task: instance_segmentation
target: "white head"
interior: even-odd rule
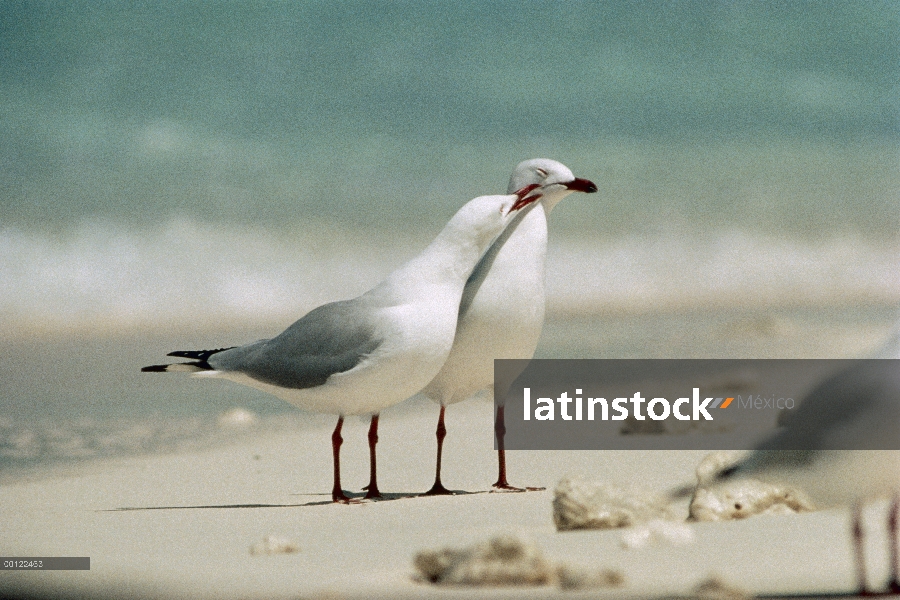
[[[531,184],[523,187],[518,192],[506,195],[494,195],[477,197],[471,200],[458,211],[447,225],[473,240],[478,247],[487,248],[503,231],[521,209],[536,201],[540,198],[540,194],[528,195],[532,192],[537,192],[538,184]]]
[[[594,193],[598,190],[594,183],[586,179],[576,178],[570,169],[561,163],[550,159],[540,158],[523,161],[518,164],[511,175],[507,193],[515,193],[531,185],[538,185],[541,189],[534,190],[533,194],[524,199],[532,201],[540,199],[545,209],[549,213],[556,204],[572,192]]]

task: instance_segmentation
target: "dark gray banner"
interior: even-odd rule
[[[90,570],[90,557],[0,557],[0,570]]]
[[[755,360],[710,359],[656,360],[543,360],[495,360],[495,406],[503,409],[505,426],[504,445],[506,449],[576,450],[629,449],[661,449],[740,450],[760,447],[789,450],[900,450],[900,361],[885,359],[851,360]]]

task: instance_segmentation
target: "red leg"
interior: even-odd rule
[[[441,470],[442,449],[443,441],[447,433],[444,421],[445,413],[445,407],[442,405],[440,409],[440,413],[436,432],[437,444],[436,476],[435,481],[431,489],[423,495],[448,495],[453,493],[448,490],[442,485],[440,476]]]
[[[852,529],[856,559],[858,590],[858,595],[869,595],[866,583],[866,570],[864,554],[864,534],[862,524],[862,503],[858,500],[854,505],[852,511],[852,516],[853,522]]]
[[[377,433],[379,416],[380,415],[376,414],[371,417],[370,427],[368,433],[368,441],[370,453],[370,479],[369,483],[366,487],[367,492],[365,496],[366,499],[373,499],[382,497],[378,488],[377,483],[376,454],[376,445],[378,441],[378,437]]]
[[[499,469],[498,479],[493,485],[494,488],[510,490],[521,490],[508,484],[506,473],[504,438],[506,431],[504,413],[504,406],[499,406],[497,410],[495,425],[495,432],[497,441]]]
[[[340,450],[343,440],[341,433],[344,420],[344,416],[340,416],[338,420],[332,436],[333,462],[334,466],[334,483],[332,493],[332,498],[333,502],[350,503],[351,499],[345,495],[342,489],[340,481]]]
[[[889,589],[892,594],[900,594],[900,574],[898,574],[898,553],[898,520],[900,517],[900,492],[895,492],[891,501],[888,523],[890,550],[890,578]]]
[[[546,489],[542,487],[532,487],[520,488],[512,486],[508,483],[506,475],[506,469],[504,439],[506,431],[504,413],[504,406],[498,406],[495,424],[495,432],[497,441],[499,470],[498,479],[492,486],[498,490],[519,491],[540,491]]]

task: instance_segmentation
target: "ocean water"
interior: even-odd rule
[[[788,330],[817,322],[791,310],[876,314],[883,324],[900,298],[900,5],[893,2],[721,2],[365,2],[167,4],[7,2],[0,5],[0,337],[18,358],[0,358],[0,422],[9,456],[46,456],[15,436],[44,418],[51,428],[87,418],[102,432],[113,419],[206,419],[244,400],[221,387],[196,399],[190,386],[152,390],[143,379],[122,387],[120,370],[160,361],[170,343],[186,347],[269,336],[320,303],[356,296],[424,247],[459,206],[476,195],[502,192],[517,161],[539,156],[558,159],[599,186],[597,195],[571,197],[553,211],[548,267],[549,326],[565,332],[568,322],[607,323],[607,315],[688,315],[701,330],[724,315],[787,310]],[[549,335],[538,352],[633,356],[681,348],[663,326],[641,341],[604,350],[601,337],[578,341]],[[281,406],[251,395],[250,408],[272,414]],[[845,318],[873,341],[881,327]],[[20,353],[44,353],[59,360],[23,360]],[[804,354],[795,339],[784,355]],[[98,353],[75,361],[70,353]],[[838,337],[826,347],[842,352]]]

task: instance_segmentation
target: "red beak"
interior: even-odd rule
[[[581,178],[577,178],[570,182],[562,184],[569,190],[587,193],[594,193],[598,191],[597,186],[589,180]]]
[[[541,198],[543,196],[540,193],[529,196],[529,193],[542,186],[538,184],[531,184],[515,192],[518,199],[510,209],[509,213],[516,211]]]

